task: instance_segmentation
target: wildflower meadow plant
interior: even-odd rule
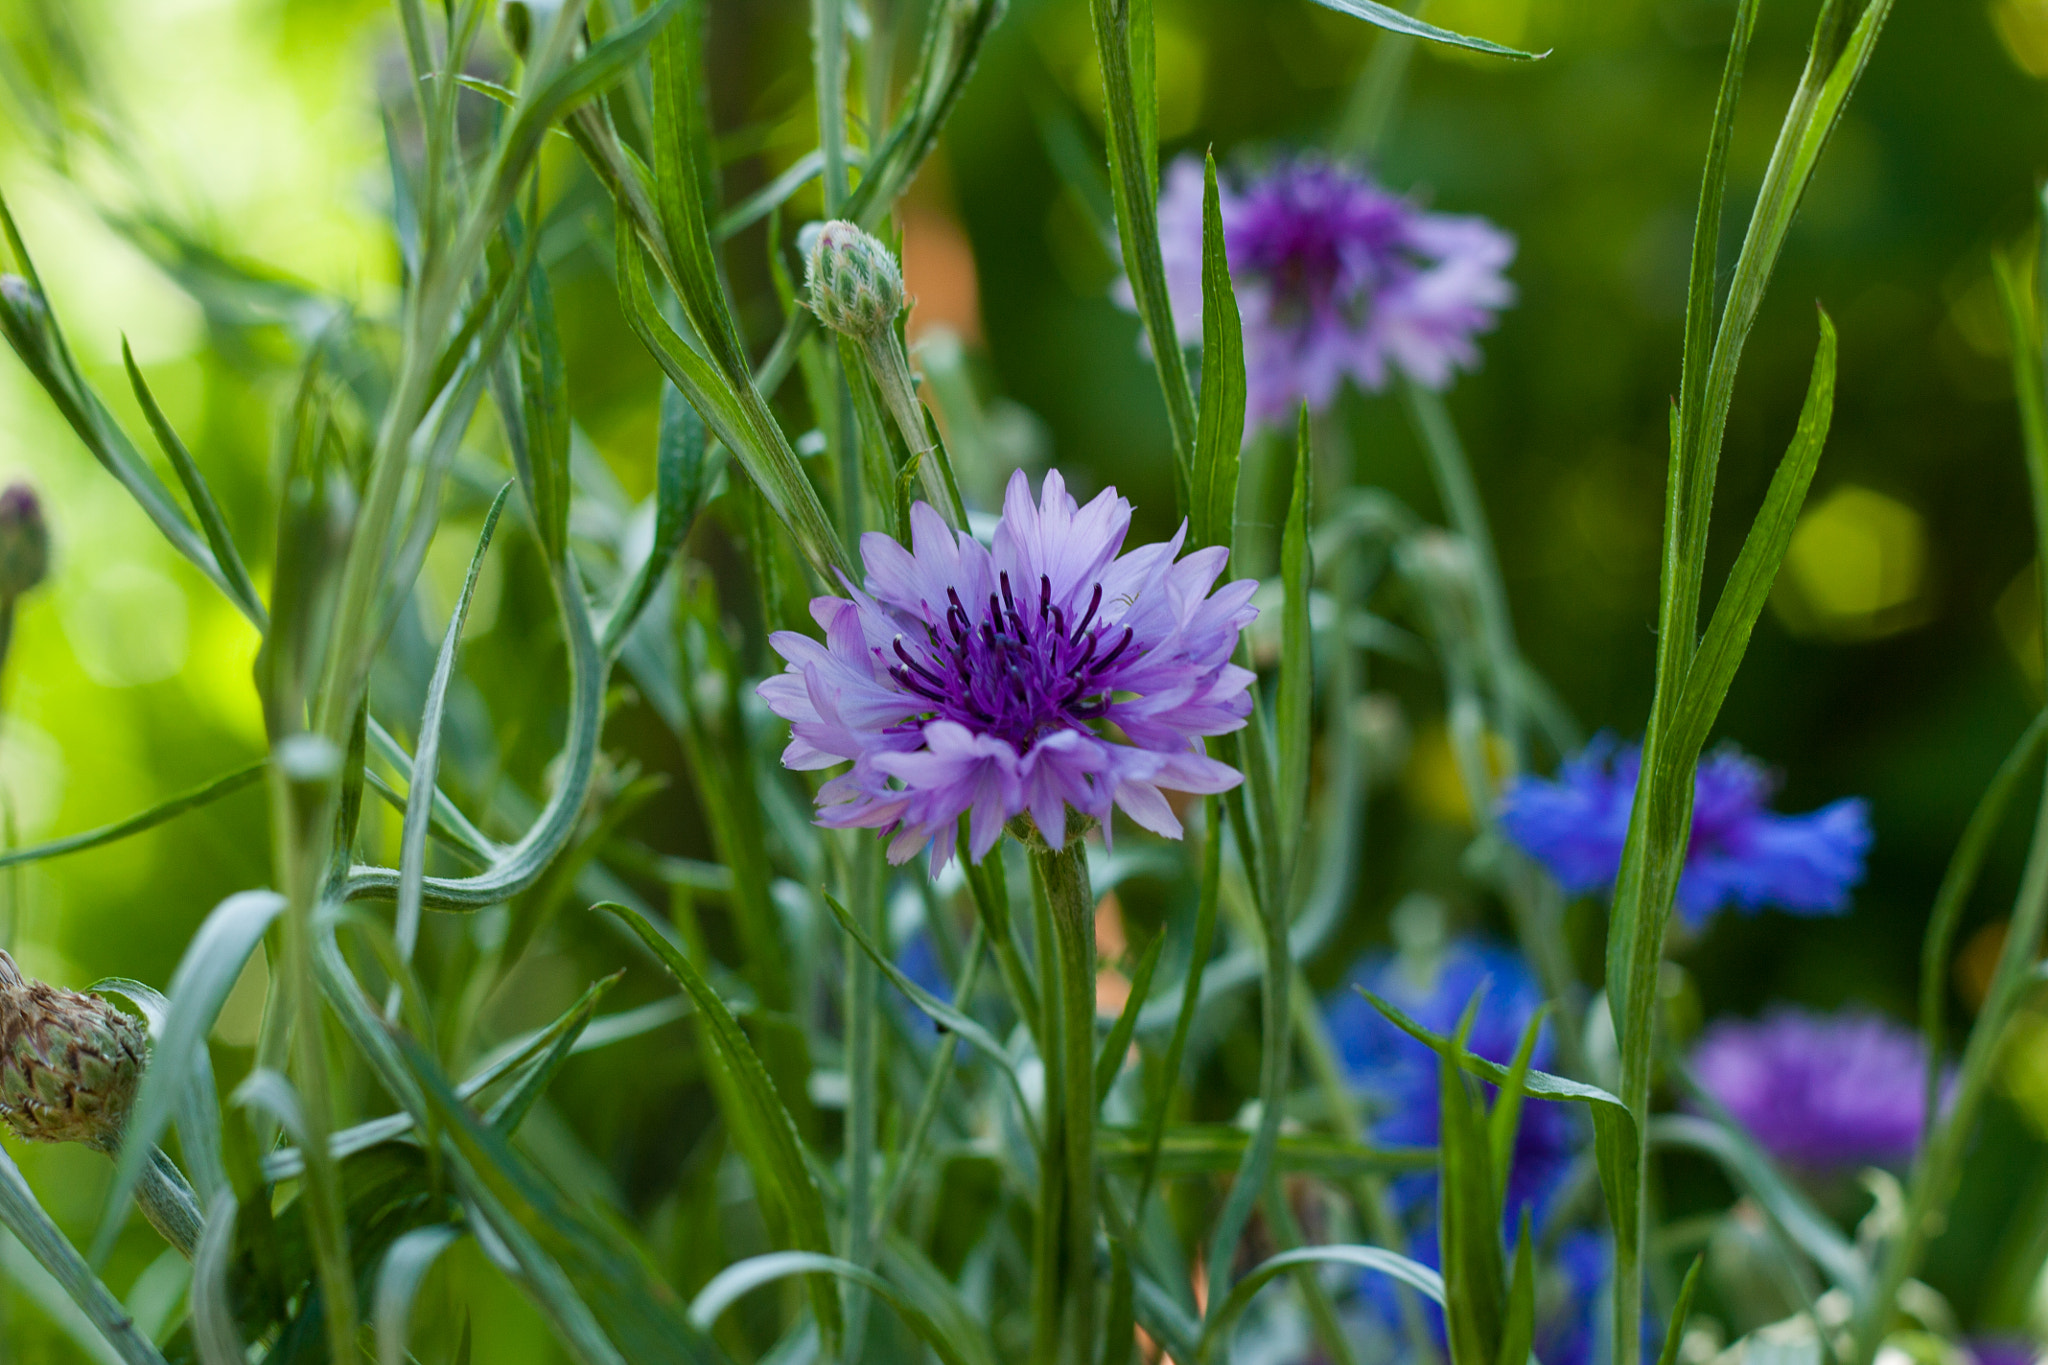
[[[2048,723],[2027,730],[1974,813],[1928,917],[1918,1027],[1795,1012],[1713,1024],[1687,1055],[1701,990],[1669,950],[1727,908],[1894,924],[1911,884],[1864,884],[1877,827],[1946,819],[1946,782],[1910,811],[1855,797],[1783,816],[1763,767],[1715,738],[1829,439],[1837,336],[1826,311],[1786,451],[1767,471],[1740,442],[1752,518],[1724,578],[1707,581],[1724,441],[1743,352],[1818,165],[1880,38],[1892,0],[1822,0],[1768,160],[1734,131],[1760,0],[1689,16],[1731,34],[1719,95],[1629,74],[1705,151],[1670,408],[1621,415],[1482,364],[1504,309],[1547,331],[1562,304],[1511,195],[1489,196],[1487,167],[1536,167],[1529,129],[1462,105],[1430,133],[1472,174],[1443,213],[1364,169],[1414,164],[1397,119],[1415,43],[1460,49],[1454,93],[1537,56],[1368,0],[1322,0],[1364,55],[1341,121],[1299,120],[1285,146],[1178,155],[1196,9],[1080,0],[1007,19],[1003,0],[808,1],[809,63],[795,71],[774,6],[399,0],[351,127],[383,128],[377,267],[253,265],[234,212],[192,228],[115,107],[132,83],[54,7],[27,7],[33,59],[0,63],[63,212],[0,210],[0,323],[66,477],[0,495],[0,642],[12,698],[72,687],[49,651],[99,642],[103,504],[76,491],[104,473],[179,562],[206,655],[176,686],[137,685],[155,742],[193,696],[197,786],[158,799],[107,789],[110,824],[24,836],[0,773],[0,1117],[23,1143],[0,1151],[0,1356],[171,1365],[453,1362],[1204,1365],[1277,1356],[1343,1365],[1607,1365],[1960,1360],[1966,1332],[2020,1323],[2048,1245],[2004,1235],[2000,1298],[1942,1300],[1935,1245],[2035,989],[2048,910],[2048,821],[2001,932],[1972,938],[1968,1035],[1946,990],[1979,875]],[[1486,469],[1544,470],[1669,429],[1656,615],[1640,747],[1585,734],[1536,663],[1570,649],[1518,621],[1488,522]],[[143,929],[94,946],[165,978],[78,989],[20,870],[205,819],[238,834],[174,845],[213,906],[103,867]],[[1062,186],[1041,253],[934,208],[955,180],[1037,175],[1014,146],[984,165],[968,142],[928,175],[968,90],[997,81],[969,127],[1023,110]],[[1055,295],[1157,375],[1140,404],[1106,371],[1040,399],[1105,421],[1025,441],[1007,360],[1069,345]],[[123,289],[71,289],[84,214],[188,297],[193,366],[115,338]],[[2038,536],[2048,544],[2048,433],[2036,267],[1999,262]],[[1797,1308],[1767,1324],[1693,1253],[1735,1226],[1766,1238]],[[1578,231],[1661,282],[1661,226],[1624,251],[1589,208]],[[1102,117],[1016,73],[1042,47]],[[1593,483],[1514,504],[1534,540]],[[1841,1171],[1875,1164],[1876,1209],[1843,1211]],[[1722,241],[1730,182],[1757,190],[1740,242]],[[1094,59],[1073,61],[1062,25],[1086,8]],[[1428,479],[1447,526],[1395,492]],[[235,440],[222,410],[257,412],[264,438]],[[1428,475],[1382,420],[1399,403]]]

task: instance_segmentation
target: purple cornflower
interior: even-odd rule
[[[1482,218],[1426,212],[1357,169],[1304,156],[1230,184],[1219,180],[1219,211],[1242,324],[1247,381],[1247,430],[1286,419],[1303,400],[1316,412],[1328,407],[1346,375],[1368,392],[1383,389],[1393,368],[1430,388],[1446,388],[1457,370],[1476,368],[1480,358],[1472,338],[1493,327],[1498,310],[1514,301],[1514,287],[1501,273],[1515,256],[1515,239]],[[1182,157],[1166,171],[1158,214],[1166,281],[1181,341],[1191,345],[1201,342],[1204,170],[1198,158]],[[1120,282],[1118,299],[1130,307],[1129,284]]]
[[[1746,1128],[1766,1150],[1788,1164],[1817,1174],[1871,1164],[1890,1165],[1909,1160],[1918,1143],[1925,1114],[1925,1053],[1917,1034],[1874,1013],[1853,1009],[1829,1016],[1781,1006],[1755,1022],[1722,1020],[1708,1028],[1693,1052],[1692,1067],[1701,1087]]]
[[[1036,505],[1022,471],[1012,475],[992,547],[950,530],[930,505],[912,507],[912,549],[876,532],[862,537],[866,590],[845,583],[849,597],[819,597],[810,606],[826,641],[786,631],[770,638],[789,666],[757,689],[772,711],[792,723],[784,765],[814,771],[852,760],[853,768],[824,784],[817,797],[820,825],[879,829],[889,836],[889,859],[899,864],[929,845],[934,875],[949,861],[963,815],[977,862],[996,844],[1008,820],[1029,813],[1048,842],[1063,843],[1069,807],[1108,828],[1113,805],[1144,827],[1174,838],[1183,832],[1162,791],[1214,793],[1237,785],[1241,774],[1203,754],[1201,738],[1241,728],[1250,709],[1250,672],[1229,662],[1240,632],[1253,618],[1251,579],[1212,589],[1228,555],[1218,546],[1177,558],[1185,533],[1120,555],[1132,508],[1110,488],[1079,508],[1056,471],[1048,474]]]
[[[1524,1031],[1545,998],[1530,969],[1515,951],[1474,938],[1453,941],[1434,962],[1418,964],[1396,955],[1377,955],[1361,963],[1325,1009],[1330,1033],[1352,1082],[1381,1111],[1371,1131],[1375,1141],[1389,1146],[1436,1146],[1440,1121],[1439,1061],[1435,1052],[1391,1023],[1351,987],[1362,986],[1434,1033],[1453,1035],[1469,1000],[1486,987],[1467,1045],[1473,1053],[1504,1065],[1511,1061]],[[1581,1142],[1581,1128],[1569,1107],[1559,1102],[1525,1100],[1508,1182],[1507,1217],[1512,1227],[1525,1206],[1538,1218]],[[1427,1213],[1432,1227],[1437,1176],[1427,1173],[1397,1178],[1396,1194],[1406,1208]],[[1532,1057],[1532,1066],[1546,1068],[1552,1056],[1551,1027],[1545,1024]]]
[[[1871,837],[1867,803],[1858,798],[1844,798],[1805,815],[1783,816],[1765,808],[1776,781],[1766,769],[1731,745],[1707,755],[1698,765],[1691,839],[1676,902],[1686,924],[1696,929],[1729,904],[1749,914],[1769,905],[1803,916],[1846,912],[1851,890],[1861,882]],[[1640,766],[1640,747],[1621,748],[1605,734],[1561,765],[1555,780],[1519,777],[1504,791],[1499,810],[1500,825],[1510,840],[1544,865],[1568,893],[1607,891],[1618,875]]]

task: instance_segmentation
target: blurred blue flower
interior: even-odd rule
[[[1705,756],[1698,766],[1691,842],[1678,893],[1678,910],[1686,923],[1696,929],[1728,905],[1750,914],[1768,905],[1805,916],[1846,912],[1851,890],[1862,882],[1871,836],[1867,802],[1847,797],[1804,815],[1783,816],[1766,808],[1775,780],[1762,765],[1730,745]],[[1555,779],[1517,777],[1502,795],[1498,818],[1507,837],[1544,865],[1569,893],[1610,890],[1620,866],[1640,764],[1640,746],[1623,747],[1604,734],[1561,765]]]
[[[1515,256],[1515,239],[1482,218],[1426,212],[1358,170],[1312,157],[1301,157],[1219,186],[1219,209],[1242,327],[1247,378],[1247,430],[1288,419],[1302,401],[1317,411],[1327,408],[1346,376],[1368,392],[1384,389],[1394,368],[1431,389],[1446,387],[1458,369],[1475,369],[1480,359],[1473,338],[1494,325],[1498,311],[1513,302],[1515,289],[1502,273]],[[1200,159],[1185,155],[1166,170],[1158,212],[1162,257],[1177,329],[1184,344],[1201,343],[1204,170]],[[1133,307],[1129,283],[1119,280],[1117,298]]]
[[[1709,1026],[1693,1052],[1692,1065],[1699,1084],[1774,1156],[1814,1174],[1908,1161],[1918,1144],[1926,1108],[1924,1047],[1917,1033],[1870,1011],[1849,1009],[1830,1016],[1782,1006],[1754,1022],[1723,1020]]]

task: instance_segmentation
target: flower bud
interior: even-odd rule
[[[11,602],[43,581],[48,568],[48,535],[37,495],[27,483],[15,483],[0,493],[0,602]]]
[[[903,281],[896,257],[882,242],[853,223],[835,220],[818,227],[806,250],[806,283],[812,310],[825,326],[838,333],[862,340],[890,329],[904,305]]]
[[[0,1118],[21,1137],[35,1141],[82,1142],[108,1149],[118,1142],[149,1054],[145,1024],[95,997],[24,979],[7,953],[0,950]]]

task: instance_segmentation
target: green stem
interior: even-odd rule
[[[845,954],[846,1067],[849,1087],[846,1117],[846,1256],[864,1266],[871,1260],[873,1184],[881,1077],[880,1060],[878,972],[868,954],[850,949]],[[856,838],[850,868],[854,914],[872,942],[884,943],[879,845],[872,839]],[[843,1359],[850,1365],[859,1361],[871,1297],[867,1290],[849,1282],[845,1289],[846,1328]]]
[[[1033,843],[1030,859],[1051,911],[1059,988],[1062,1114],[1061,1132],[1065,1166],[1063,1310],[1068,1323],[1069,1365],[1091,1365],[1096,1337],[1095,1228],[1095,999],[1094,898],[1090,889],[1083,841],[1075,838],[1057,851]]]

